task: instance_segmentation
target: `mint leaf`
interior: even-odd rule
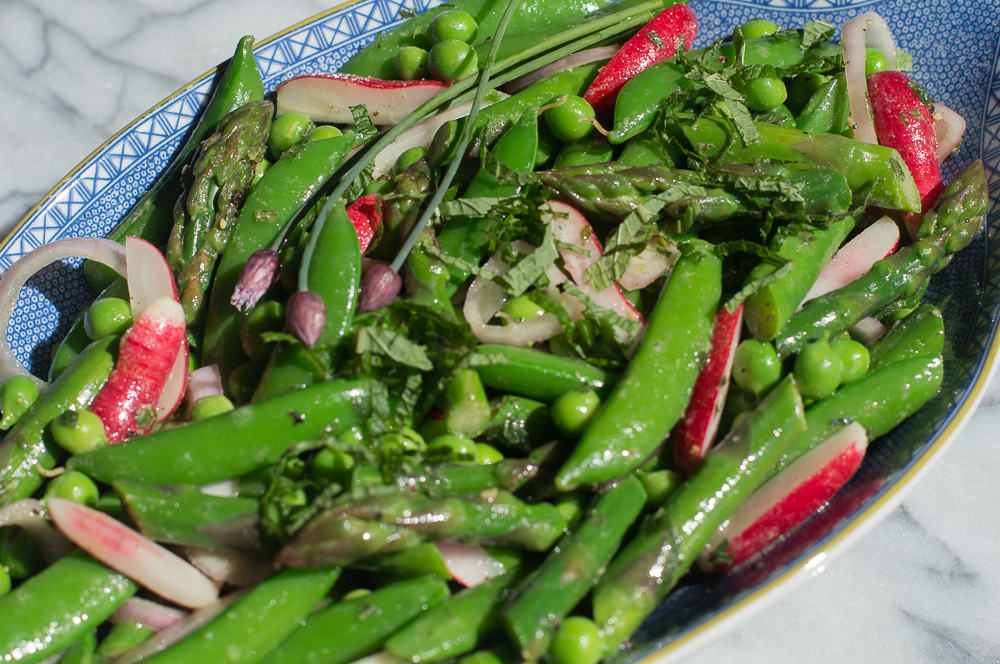
[[[365,142],[378,135],[378,131],[374,125],[369,115],[366,105],[360,104],[358,105],[349,107],[361,142]]]
[[[830,41],[837,27],[825,20],[817,20],[805,23],[803,31],[801,46],[804,50],[810,49],[820,44]]]
[[[427,348],[410,340],[406,335],[390,329],[368,326],[358,328],[355,344],[355,352],[360,355],[378,355],[387,357],[402,365],[425,371],[432,371],[434,367],[427,354]]]

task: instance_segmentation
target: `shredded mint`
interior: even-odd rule
[[[778,269],[748,283],[725,304],[725,308],[729,313],[733,313],[739,305],[743,303],[762,289],[782,278],[790,272],[793,267],[794,261],[787,261]]]
[[[532,253],[526,255],[513,265],[505,275],[497,277],[496,281],[502,282],[508,292],[515,297],[521,295],[544,275],[559,257],[551,225],[547,225],[543,240]]]
[[[368,326],[359,327],[356,335],[355,352],[359,355],[373,354],[387,357],[402,365],[425,371],[431,371],[434,367],[427,354],[427,348],[410,340],[405,334],[390,329]]]
[[[500,205],[510,201],[512,197],[476,197],[472,198],[459,198],[444,202],[440,205],[438,209],[442,217],[487,217]]]
[[[374,125],[368,112],[366,105],[361,104],[349,107],[358,133],[358,139],[360,143],[365,143],[372,138],[378,135],[378,131]]]
[[[634,335],[640,328],[640,323],[635,320],[625,318],[612,310],[598,306],[595,302],[570,282],[566,282],[562,285],[563,291],[579,300],[584,306],[584,316],[596,322],[623,329],[630,335]]]
[[[837,27],[825,20],[816,20],[805,23],[803,31],[801,46],[803,50],[808,50],[820,44],[830,41]]]

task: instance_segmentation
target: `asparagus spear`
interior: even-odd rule
[[[189,324],[196,321],[204,303],[217,258],[225,247],[244,197],[267,150],[267,139],[273,107],[269,101],[247,103],[220,121],[219,129],[202,143],[196,161],[184,174],[185,190],[174,209],[175,222],[168,245],[167,258],[176,275],[186,319]]]
[[[968,246],[979,233],[984,219],[987,187],[982,162],[977,160],[958,176],[941,196],[935,209],[929,212],[922,227],[938,232],[923,236],[913,244],[876,263],[865,276],[833,292],[810,301],[800,312],[792,317],[776,338],[775,344],[779,357],[786,357],[798,352],[810,342],[843,332],[863,318],[885,307],[898,298],[914,294],[928,277],[944,268],[954,253]]]

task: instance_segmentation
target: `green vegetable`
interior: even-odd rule
[[[132,314],[131,305],[127,300],[115,297],[97,299],[86,311],[84,315],[84,327],[90,339],[95,341],[108,336],[119,336],[125,333],[132,324]]]
[[[75,471],[67,471],[50,481],[46,488],[45,498],[58,497],[63,498],[92,507],[97,507],[99,491],[96,485],[90,478],[83,474]]]
[[[9,378],[4,385],[0,394],[3,416],[0,420],[0,429],[5,430],[9,429],[17,423],[29,410],[39,398],[40,394],[38,387],[34,380],[26,376],[16,375]]]

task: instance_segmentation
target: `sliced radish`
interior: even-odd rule
[[[225,585],[236,587],[244,587],[256,584],[274,574],[276,568],[272,563],[237,552],[214,550],[195,547],[184,547],[184,554],[188,561],[213,581],[220,588]]]
[[[934,122],[935,132],[938,144],[937,159],[940,165],[953,154],[960,144],[967,126],[966,120],[956,112],[940,103],[934,102]]]
[[[442,540],[435,543],[452,578],[466,587],[474,587],[503,574],[507,571],[503,563],[492,557],[486,549],[479,545],[459,543],[447,540]]]
[[[689,404],[684,415],[673,434],[673,455],[676,469],[686,474],[692,472],[706,456],[716,436],[729,386],[735,352],[740,340],[743,316],[743,305],[739,304],[735,312],[730,313],[724,306],[718,311],[713,329],[712,342],[708,357],[698,376]]]
[[[109,443],[116,443],[135,435],[149,432],[157,415],[156,408],[164,392],[164,388],[179,356],[186,355],[186,328],[182,306],[168,295],[155,301],[145,309],[124,337],[117,362],[107,382],[89,409],[99,416],[104,424]]]
[[[188,608],[198,608],[211,604],[219,597],[213,583],[194,567],[169,551],[104,513],[66,499],[51,497],[49,501],[49,513],[58,529],[79,547],[106,565],[128,577],[164,599]]]
[[[189,410],[199,400],[205,397],[219,395],[224,393],[220,373],[217,364],[211,364],[199,368],[191,372],[189,376],[185,397],[188,403]]]
[[[831,292],[849,284],[868,273],[874,263],[894,253],[898,247],[900,236],[898,226],[889,217],[882,217],[849,242],[840,248],[833,258],[822,271],[816,281],[799,306],[810,300]]]
[[[886,336],[887,330],[883,324],[873,317],[868,317],[861,320],[849,329],[851,336],[864,345],[868,346]]]
[[[137,597],[132,597],[119,607],[110,618],[110,622],[130,622],[139,623],[155,631],[160,631],[172,627],[189,614],[187,611],[163,605],[159,603]]]
[[[616,100],[621,89],[634,75],[660,61],[690,49],[697,34],[698,24],[694,11],[686,4],[681,3],[670,6],[652,19],[616,53],[600,71],[583,96],[593,107],[598,117],[605,117],[613,114]]]
[[[126,276],[126,248],[116,242],[102,238],[70,238],[47,243],[25,255],[5,271],[0,282],[0,381],[4,382],[11,377],[17,375],[29,377],[42,389],[48,388],[48,384],[27,371],[16,358],[7,341],[6,331],[21,289],[30,277],[46,266],[60,260],[76,257],[92,260],[108,266],[122,276]]]
[[[426,102],[448,87],[445,83],[432,80],[390,81],[347,74],[335,73],[297,77],[282,83],[277,90],[277,116],[292,112],[304,114],[315,122],[355,124],[350,110],[352,106],[365,105],[372,122],[376,125],[387,126],[396,124]]]
[[[841,429],[797,460],[752,494],[714,536],[699,558],[699,564],[706,570],[723,571],[747,561],[814,513],[837,493],[853,475],[863,460],[868,441],[864,427],[856,421]],[[718,549],[724,542],[728,544],[722,549]]]
[[[892,34],[883,18],[873,11],[852,18],[841,26],[842,44],[848,95],[855,139],[872,144],[878,144],[866,83],[866,48],[870,47],[880,50],[885,57],[890,70],[898,69],[895,42]]]
[[[638,254],[630,259],[626,271],[618,281],[619,285],[626,290],[638,290],[646,287],[672,268],[680,254],[674,243],[663,245],[658,239],[654,238],[647,247]]]
[[[617,45],[609,45],[576,52],[541,67],[504,85],[503,90],[509,94],[514,94],[528,87],[535,82],[551,75],[572,69],[576,67],[595,62],[606,61],[613,57],[621,47]]]
[[[355,228],[360,244],[361,253],[364,254],[379,231],[385,206],[381,198],[376,192],[367,196],[358,199],[346,207],[346,212]]]
[[[598,306],[613,311],[623,318],[645,324],[644,319],[622,292],[618,284],[613,283],[599,292],[593,289],[584,279],[584,272],[602,256],[603,248],[591,226],[582,213],[567,204],[557,201],[549,201],[543,208],[543,220],[552,225],[556,240],[576,247],[579,251],[561,247],[559,251],[569,275],[578,289]],[[619,340],[626,341],[632,336],[623,330],[617,329]]]

